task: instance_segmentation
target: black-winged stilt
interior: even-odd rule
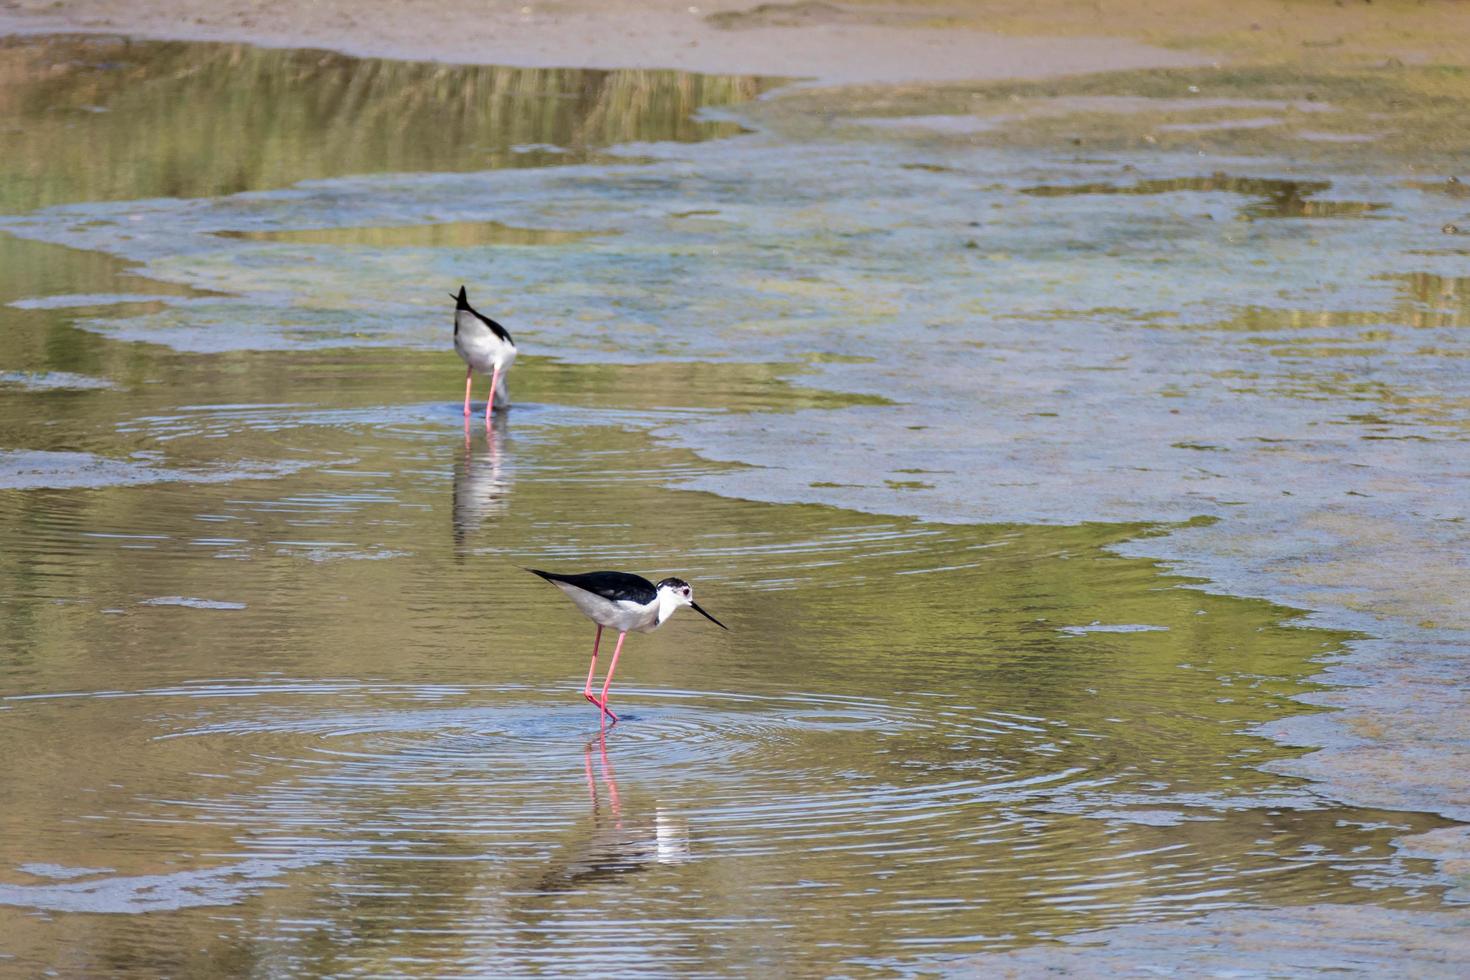
[[[456,351],[467,366],[464,416],[469,417],[472,382],[474,372],[492,375],[491,393],[487,399],[486,422],[488,427],[494,407],[506,408],[510,404],[505,378],[516,357],[517,349],[511,335],[502,325],[478,312],[468,303],[466,288],[462,285],[457,295],[450,294],[456,301],[454,321],[454,343]]]
[[[687,605],[723,629],[729,629],[693,601],[691,585],[681,579],[670,577],[655,584],[640,576],[619,571],[601,571],[579,574],[559,574],[533,569],[526,569],[562,590],[586,616],[598,625],[584,696],[616,724],[618,717],[607,708],[608,692],[626,634],[630,631],[651,632],[664,622],[679,608]],[[600,700],[591,692],[601,634],[604,627],[619,630],[619,637],[607,673]]]

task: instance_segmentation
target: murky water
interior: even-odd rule
[[[734,123],[688,121],[690,111],[757,95],[758,80],[449,69],[204,46],[34,42],[4,49],[19,64],[62,63],[51,84],[11,86],[5,125],[35,131],[33,169],[68,140],[34,121],[56,106],[96,105],[74,123],[128,135],[127,164],[70,155],[12,200],[0,248],[5,357],[0,371],[0,730],[12,761],[0,777],[0,951],[19,972],[437,974],[475,972],[863,973],[940,967],[955,955],[1217,909],[1339,903],[1437,909],[1446,886],[1431,862],[1404,856],[1395,841],[1446,824],[1438,817],[1345,806],[1263,766],[1290,754],[1252,731],[1308,709],[1295,700],[1350,639],[1263,601],[1205,593],[1150,560],[1119,554],[1177,521],[1280,495],[1277,478],[1312,501],[1344,466],[1294,439],[1325,424],[1423,436],[1393,445],[1415,467],[1463,434],[1460,403],[1402,390],[1459,347],[1466,291],[1444,255],[1368,284],[1413,323],[1337,301],[1364,227],[1436,193],[1374,184],[1344,198],[1295,176],[1140,175],[1135,166],[839,142],[793,146],[764,135],[670,149],[666,141],[730,136]],[[579,692],[593,631],[560,596],[516,565],[682,574],[729,634],[690,614],[628,644],[612,694],[625,721],[604,736]],[[512,326],[525,352],[510,380],[517,404],[491,433],[462,423],[444,292],[463,280]],[[306,92],[337,100],[294,130],[261,117],[284,162],[226,178],[200,132],[214,103],[295,106]],[[455,118],[454,139],[315,143],[321,120],[383,126],[407,104],[426,120]],[[1366,392],[1336,368],[1364,354],[1278,340],[1373,328],[1402,355]],[[1059,316],[1062,259],[1118,286],[1086,316]],[[1200,431],[1218,386],[1249,388],[1260,415]],[[1116,406],[1111,427],[1069,418],[1069,442],[1096,440],[1089,468],[1052,435],[1073,406]],[[1124,393],[1147,383],[1187,414],[1143,427]],[[1335,238],[1348,267],[1325,285],[1310,237]],[[1282,282],[1310,283],[1312,316],[1281,309]],[[210,163],[173,185],[157,174],[194,154]],[[1130,359],[1113,348],[1141,322],[1152,341]],[[1227,318],[1212,294],[1227,275],[1241,316]],[[1249,234],[1191,243],[1179,227]],[[502,148],[465,160],[458,139]]]

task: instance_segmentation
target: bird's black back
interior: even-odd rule
[[[657,590],[653,583],[638,575],[616,571],[600,571],[578,574],[565,575],[534,569],[527,570],[550,582],[561,582],[597,595],[610,601],[631,601],[643,605],[653,602],[657,596]]]
[[[514,342],[508,330],[492,319],[481,314],[470,305],[467,299],[466,287],[462,285],[456,297],[456,312],[467,311],[482,322],[500,339],[514,346]],[[456,319],[456,333],[458,330],[458,323]]]

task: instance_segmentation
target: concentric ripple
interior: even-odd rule
[[[522,974],[568,969],[586,949],[619,951],[620,962],[708,975],[749,970],[741,950],[768,949],[773,963],[886,967],[918,956],[1005,947],[1112,924],[1267,902],[1429,903],[1440,886],[1392,843],[1424,821],[1331,806],[1259,768],[1268,744],[1240,733],[1281,715],[1333,635],[1291,627],[1268,605],[1182,589],[1153,566],[1106,550],[1138,529],[944,526],[809,507],[778,507],[665,489],[667,480],[711,466],[649,441],[628,413],[533,405],[464,446],[456,404],[405,398],[397,408],[341,411],[274,402],[203,409],[197,396],[119,425],[149,453],[233,452],[328,461],[259,482],[39,492],[2,498],[6,602],[22,627],[1,638],[0,738],[20,747],[1,782],[15,831],[0,834],[0,929],[22,929],[29,914],[103,913],[109,940],[166,972],[203,972],[158,961],[160,948],[284,949],[274,971],[383,975],[414,971],[385,964],[475,962]],[[688,615],[628,641],[611,695],[622,722],[604,732],[580,692],[592,633],[572,607],[517,565],[626,568],[687,575],[730,633]]]
[[[950,695],[858,696],[796,692],[757,694],[627,685],[615,689],[621,724],[599,730],[595,712],[571,685],[461,685],[274,678],[10,698],[0,711],[8,723],[128,732],[106,772],[119,802],[97,814],[146,847],[128,861],[72,871],[63,861],[0,887],[0,905],[101,913],[220,908],[265,898],[292,917],[324,917],[338,901],[373,901],[397,926],[369,945],[386,955],[439,949],[448,934],[501,950],[500,962],[533,968],[560,943],[601,948],[634,941],[624,930],[634,921],[663,923],[633,943],[643,954],[677,953],[694,927],[738,945],[759,924],[790,952],[818,939],[845,956],[903,956],[903,950],[1004,948],[1020,933],[1241,905],[1284,884],[1307,899],[1341,876],[1403,889],[1415,878],[1387,848],[1384,826],[1362,827],[1351,850],[1300,846],[1315,834],[1309,799],[1282,792],[1257,802],[1227,794],[1155,793],[1099,745],[1107,736],[1066,719],[978,708]],[[176,854],[182,839],[198,854],[187,870],[159,874],[147,850]],[[1204,844],[1221,836],[1254,842],[1240,853]],[[678,896],[678,921],[667,919],[668,896]],[[733,907],[726,881],[743,882]],[[1204,840],[1179,831],[1210,827]]]

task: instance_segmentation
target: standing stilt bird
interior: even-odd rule
[[[492,374],[491,395],[487,398],[486,421],[488,427],[494,407],[505,408],[510,404],[505,377],[516,357],[517,350],[511,335],[502,325],[478,312],[469,305],[463,284],[457,295],[450,294],[456,301],[454,321],[454,343],[456,351],[467,367],[464,415],[469,417],[473,373]]]
[[[584,696],[616,724],[618,718],[607,706],[608,692],[626,634],[630,631],[651,632],[664,622],[679,608],[687,605],[723,629],[729,629],[692,600],[692,587],[682,579],[669,577],[655,584],[638,575],[614,571],[604,571],[565,575],[533,569],[525,569],[560,588],[576,605],[582,613],[598,625]],[[619,630],[619,637],[607,673],[600,701],[592,692],[601,633],[605,627]]]

